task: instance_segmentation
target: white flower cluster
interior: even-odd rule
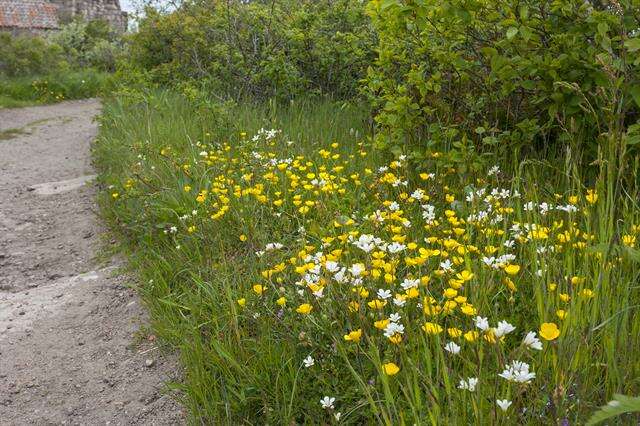
[[[498,374],[501,377],[509,381],[520,383],[528,383],[536,377],[535,373],[530,371],[530,367],[527,363],[520,361],[515,360],[511,362],[511,364],[506,366],[503,372]]]

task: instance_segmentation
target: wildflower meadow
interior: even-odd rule
[[[150,12],[128,41],[129,57],[114,74],[120,84],[105,101],[93,157],[100,171],[102,213],[128,261],[151,313],[152,331],[181,358],[184,379],[173,383],[195,424],[575,425],[588,424],[637,424],[640,392],[640,210],[638,203],[640,72],[637,1],[409,1],[401,0],[282,2],[189,2],[168,13]]]
[[[96,156],[105,169],[103,204],[108,219],[135,244],[126,247],[140,276],[159,334],[180,349],[185,368],[184,399],[198,416],[227,423],[414,424],[549,424],[560,418],[577,425],[614,393],[637,394],[640,324],[634,312],[637,306],[637,211],[632,204],[610,198],[602,186],[587,187],[566,174],[558,183],[546,181],[524,166],[511,175],[498,165],[466,176],[439,163],[440,152],[432,151],[430,160],[417,167],[405,156],[380,155],[368,142],[365,129],[348,126],[358,122],[359,110],[343,110],[331,103],[296,105],[271,117],[259,108],[233,111],[237,126],[208,127],[209,117],[196,115],[187,101],[162,93],[160,102],[145,111],[114,102],[107,106]],[[605,214],[611,203],[621,204],[624,219],[611,226]]]

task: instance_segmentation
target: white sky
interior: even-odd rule
[[[135,11],[135,8],[132,1],[130,0],[120,0],[120,3],[122,10],[129,12],[131,12]]]

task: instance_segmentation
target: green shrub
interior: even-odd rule
[[[131,52],[129,64],[150,72],[154,81],[163,84],[188,81],[213,94],[241,97],[247,95],[265,98],[276,96],[284,98],[303,93],[330,93],[342,97],[356,95],[358,84],[372,58],[372,48],[375,38],[360,3],[347,0],[337,0],[326,2],[282,0],[270,2],[225,2],[204,0],[186,3],[173,13],[163,15],[149,8],[137,32],[130,38]]]
[[[25,35],[21,36],[13,36],[9,33],[0,33],[0,75],[10,76],[8,77],[37,74],[56,69],[66,68],[67,65],[62,53],[62,49],[57,45],[49,43],[45,40],[39,37]]]
[[[122,44],[116,34],[106,22],[101,20],[86,21],[73,21],[63,26],[60,31],[52,34],[49,38],[51,43],[60,46],[68,61],[76,68],[91,67],[104,71],[111,72],[115,70],[116,63],[123,50]]]
[[[610,2],[574,0],[534,1],[508,1],[454,0],[448,1],[374,0],[369,3],[368,10],[379,36],[379,54],[367,77],[368,92],[376,110],[376,119],[382,131],[377,138],[380,145],[411,149],[415,158],[424,158],[426,147],[435,145],[453,148],[451,160],[457,161],[462,168],[469,166],[467,152],[522,153],[546,152],[548,156],[564,151],[570,146],[592,160],[597,156],[598,138],[605,134],[624,133],[637,118],[640,95],[640,39],[637,34],[640,23],[637,0]]]

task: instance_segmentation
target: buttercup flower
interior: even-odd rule
[[[389,376],[392,376],[396,374],[400,371],[400,369],[395,363],[391,362],[382,365],[382,369],[385,374]]]
[[[541,337],[547,340],[551,341],[556,339],[560,335],[560,331],[558,327],[555,323],[543,323],[540,327],[539,333]]]

